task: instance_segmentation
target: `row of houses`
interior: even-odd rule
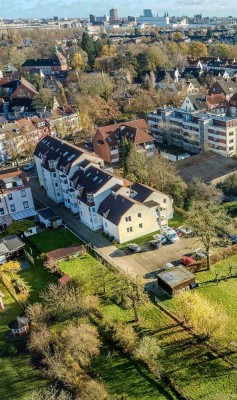
[[[80,127],[79,116],[77,112],[66,108],[59,107],[51,112],[38,114],[31,117],[17,119],[9,123],[4,117],[0,118],[0,161],[4,162],[8,159],[13,159],[14,162],[22,155],[26,155],[31,156],[37,143],[45,136],[49,134],[55,136],[56,134],[62,137],[70,133],[78,131]]]
[[[35,161],[40,185],[45,189],[48,196],[56,203],[62,204],[76,216],[80,217],[81,221],[91,229],[95,231],[101,230],[121,243],[158,230],[162,225],[166,225],[173,216],[172,199],[167,195],[142,184],[130,182],[107,171],[104,167],[104,160],[93,153],[89,153],[82,149],[51,136],[47,136],[37,144],[35,152]]]

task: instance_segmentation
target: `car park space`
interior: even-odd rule
[[[137,254],[131,254],[130,257],[136,260],[136,262],[143,266],[143,267],[147,272],[143,277],[148,279],[155,277],[155,272],[159,269],[164,267],[164,265],[171,262],[175,265],[180,265],[180,260],[182,256],[187,255],[192,255],[197,248],[202,248],[201,244],[198,238],[194,237],[188,237],[182,236],[178,241],[172,244],[168,242],[163,244],[161,247],[155,250],[147,243],[141,246],[141,252]]]

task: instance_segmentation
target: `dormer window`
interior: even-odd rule
[[[93,203],[94,202],[94,198],[93,193],[87,193],[87,202],[89,203]]]

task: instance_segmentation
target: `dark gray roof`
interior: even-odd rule
[[[52,221],[53,220],[60,219],[60,217],[56,215],[52,209],[48,207],[43,209],[37,210],[37,212],[40,216],[46,220]]]
[[[10,329],[19,329],[25,327],[28,323],[29,325],[29,319],[27,317],[21,316],[23,317],[18,317],[9,323],[8,325]]]
[[[85,170],[80,169],[80,166],[78,169],[75,173],[70,180],[73,184],[73,185],[76,190],[79,186],[80,187],[82,188],[81,192],[80,199],[82,202],[87,203],[87,194],[96,194],[109,180],[113,178],[113,176],[96,167],[92,165]]]
[[[195,110],[203,110],[203,109],[207,110],[208,108],[208,106],[206,102],[205,96],[199,93],[200,94],[189,95],[188,97],[192,103],[194,107]]]
[[[157,274],[158,280],[161,280],[171,287],[174,288],[178,285],[183,284],[181,283],[189,282],[189,280],[195,278],[195,275],[184,267],[182,266],[176,266],[178,267],[173,266],[175,267],[168,270],[164,270],[162,271]]]
[[[134,199],[139,202],[143,203],[153,192],[154,191],[150,188],[146,186],[139,183],[134,183],[131,187],[132,190],[138,193],[137,194],[136,196],[133,196],[133,200]]]
[[[28,59],[23,63],[22,67],[35,67],[56,66],[60,66],[61,64],[60,59],[57,57],[53,58],[43,59]]]
[[[122,217],[134,204],[134,203],[131,199],[118,194],[114,195],[115,194],[110,194],[100,205],[99,210],[98,208],[98,213],[115,225],[118,225]]]
[[[24,247],[25,245],[20,239],[17,235],[8,235],[1,239],[0,240],[0,252],[2,253],[14,252]],[[4,248],[6,249],[5,252],[4,252]]]
[[[79,157],[83,154],[82,150],[81,150],[75,146],[56,138],[51,136],[47,136],[39,142],[36,147],[34,155],[39,158],[41,158],[41,155],[44,155],[46,159],[43,165],[46,169],[49,169],[49,161],[58,160],[57,169],[62,170],[62,167],[69,168],[72,163]]]

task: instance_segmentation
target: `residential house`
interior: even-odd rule
[[[48,58],[42,59],[44,58],[36,59],[28,59],[23,63],[22,67],[22,71],[25,72],[34,73],[37,71],[41,70],[45,76],[49,75],[53,75],[58,72],[62,71],[66,71],[68,69],[67,62],[66,58],[59,52],[56,52],[53,58]]]
[[[225,115],[227,108],[228,104],[224,95],[222,94],[209,95],[205,95],[198,93],[200,94],[191,95],[187,96],[184,101],[181,107],[181,109],[192,111],[199,110],[210,111]]]
[[[9,119],[15,119],[18,115],[18,118],[24,116],[30,116],[34,115],[35,111],[32,101],[33,99],[38,93],[32,84],[23,78],[11,80],[7,78],[2,78],[0,81],[0,115],[7,117]]]
[[[8,325],[10,329],[13,336],[21,336],[25,335],[29,333],[30,327],[29,323],[30,323],[29,319],[24,316],[20,317],[18,317],[14,320],[9,323]]]
[[[144,119],[137,120],[111,125],[98,128],[93,139],[93,146],[95,153],[99,155],[105,162],[110,163],[116,163],[121,161],[122,151],[122,141],[124,140],[131,141],[135,145],[138,152],[142,152],[148,156],[153,155],[155,150],[154,139],[151,135],[150,129],[148,125]]]
[[[31,189],[22,171],[16,171],[12,172],[0,174],[0,227],[4,228],[14,220],[19,220],[31,217],[36,215]]]
[[[134,184],[130,183],[130,186],[123,186],[115,185],[110,194],[100,205],[98,212],[103,218],[103,230],[118,241],[122,243],[153,232],[161,229],[161,226],[166,225],[169,219],[173,218],[173,212],[172,201],[169,196],[164,194],[149,187],[138,183]]]
[[[237,92],[237,83],[232,81],[232,80],[231,80],[220,79],[216,80],[212,86],[209,91],[209,95],[220,94],[224,94],[227,101],[229,101],[232,96]]]

